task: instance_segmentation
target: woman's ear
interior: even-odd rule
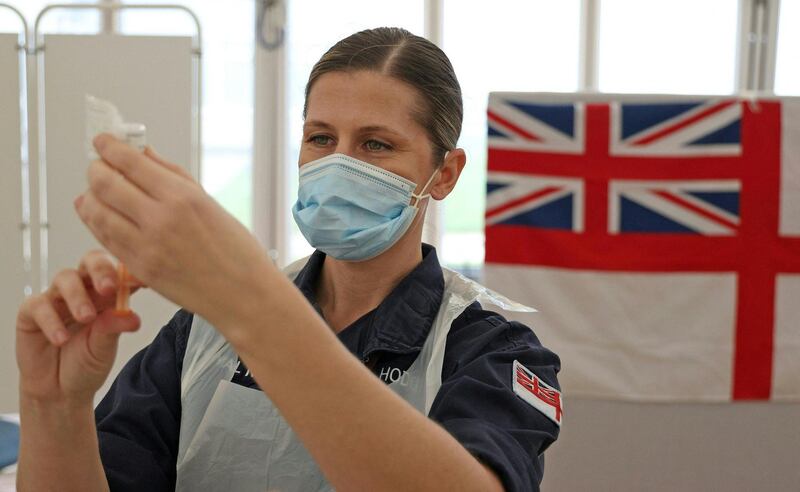
[[[457,148],[448,152],[440,169],[438,179],[435,180],[430,192],[431,197],[436,200],[441,200],[448,196],[454,188],[463,169],[466,163],[466,153],[462,148]]]

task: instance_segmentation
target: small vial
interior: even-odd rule
[[[130,292],[130,286],[129,284],[130,276],[127,269],[121,261],[117,268],[117,279],[118,285],[116,301],[115,314],[117,315],[124,316],[130,314],[129,302]]]
[[[132,147],[143,152],[146,145],[146,127],[144,124],[136,123],[124,123],[121,129],[125,136],[125,142]]]

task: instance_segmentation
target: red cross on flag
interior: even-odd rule
[[[568,395],[644,400],[800,400],[800,98],[751,101],[703,96],[631,96],[512,93],[492,93],[488,110],[489,140],[486,215],[486,284],[541,311],[527,319],[544,343],[562,356],[561,386]]]

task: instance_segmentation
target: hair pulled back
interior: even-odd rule
[[[358,32],[343,39],[329,49],[313,67],[305,90],[304,119],[307,114],[309,94],[315,82],[323,75],[330,72],[353,72],[361,70],[374,71],[392,77],[413,87],[419,95],[421,107],[412,109],[412,118],[426,130],[432,143],[434,163],[440,165],[446,152],[455,148],[461,131],[463,112],[461,89],[450,61],[442,50],[433,43],[402,28],[381,27]]]

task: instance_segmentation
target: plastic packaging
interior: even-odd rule
[[[86,148],[89,159],[94,160],[99,158],[93,147],[93,140],[99,133],[109,133],[140,151],[144,151],[146,143],[146,125],[139,123],[125,122],[117,107],[109,101],[103,100],[87,94],[85,99],[86,121]]]

